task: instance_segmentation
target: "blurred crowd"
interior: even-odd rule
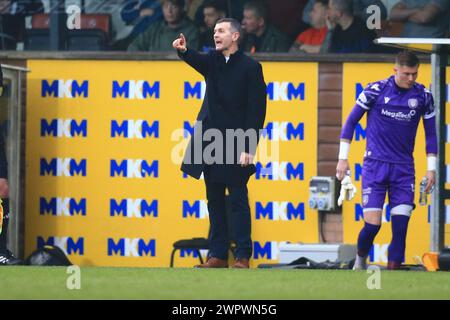
[[[213,32],[216,21],[225,17],[231,17],[241,21],[244,32],[240,47],[248,53],[265,52],[298,52],[311,54],[322,53],[377,53],[387,49],[374,45],[373,40],[378,36],[428,38],[438,38],[449,37],[450,0],[106,0],[0,0],[0,48],[4,50],[46,50],[50,43],[50,33],[49,13],[56,11],[65,16],[66,24],[60,24],[63,45],[60,50],[170,51],[172,42],[181,32],[187,37],[189,47],[205,52],[214,49]],[[81,10],[81,26],[72,29],[68,23],[73,19],[69,7],[74,5]]]

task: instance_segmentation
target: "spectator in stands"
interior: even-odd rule
[[[0,199],[2,199],[0,202],[0,266],[15,265],[22,264],[22,261],[18,259],[7,249],[7,245],[9,218],[9,194],[8,173],[8,166],[6,153],[5,144],[3,133],[0,133]],[[3,75],[0,63],[0,98],[3,93]]]
[[[228,16],[235,19],[239,21],[242,21],[243,17],[244,6],[247,1],[248,3],[248,0],[226,0],[227,2],[227,10]]]
[[[210,1],[208,0],[198,0],[200,1],[193,0],[192,4],[187,6],[187,12],[188,16],[195,24],[199,28],[201,33],[207,29],[204,19],[205,19],[204,12],[205,5]],[[225,18],[230,15],[228,14],[230,5],[230,0],[216,0],[225,14]],[[242,15],[242,11],[240,14]]]
[[[0,3],[0,49],[15,49],[16,43],[22,41],[25,29],[25,17],[36,13],[40,13],[44,12],[44,7],[41,0],[2,0]]]
[[[429,37],[433,38],[444,37],[449,26],[450,4],[450,0],[401,0],[391,9],[390,18],[393,21],[397,21],[404,22],[402,37]]]
[[[315,0],[313,8],[310,13],[311,19],[311,23],[312,27],[301,33],[297,38],[290,50],[290,52],[298,52],[315,53],[319,53],[323,42],[324,42],[327,32],[326,22],[326,18],[328,6],[328,0]]]
[[[309,26],[302,22],[302,18],[303,10],[307,3],[307,0],[265,0],[267,3],[268,18],[271,23],[278,29],[282,32],[286,34],[293,41],[301,32],[306,30]]]
[[[371,15],[367,12],[367,8],[372,5],[376,5],[380,8],[381,18],[384,21],[387,17],[387,10],[385,6],[382,1],[378,0],[353,0],[353,11],[354,15],[358,17],[364,21]],[[309,0],[308,3],[304,9],[303,14],[303,21],[308,24],[311,24],[311,20],[309,14],[313,7],[315,0]]]
[[[187,15],[198,27],[203,26],[203,9],[205,0],[186,0],[186,13]]]
[[[162,5],[164,20],[153,24],[146,31],[142,33],[132,42],[128,48],[129,51],[170,51],[172,47],[172,43],[173,39],[178,37],[182,33],[190,38],[190,47],[193,49],[197,49],[199,44],[199,34],[198,30],[190,19],[186,16],[184,8],[184,0],[163,0]]]
[[[130,35],[124,40],[125,48],[140,34],[149,28],[150,25],[161,19],[163,15],[162,13],[161,4],[159,0],[130,0],[126,0],[124,6],[121,11],[121,17],[124,22],[128,25],[134,25],[133,29]]]
[[[251,53],[258,52],[286,52],[289,50],[291,43],[290,39],[273,26],[268,23],[266,6],[261,2],[255,1],[247,2],[244,7],[242,26],[246,34],[243,40],[243,44],[242,46],[244,50]]]
[[[203,6],[204,22],[206,26],[206,30],[200,34],[200,47],[201,51],[207,52],[215,49],[214,34],[214,28],[217,21],[226,17],[226,9],[222,1],[216,0],[207,0]]]
[[[327,26],[328,30],[326,38],[322,46],[321,51],[323,53],[362,53],[375,52],[376,50],[373,40],[377,37],[374,31],[367,28],[366,23],[359,18],[353,15],[352,0],[330,0],[329,2],[327,18]]]

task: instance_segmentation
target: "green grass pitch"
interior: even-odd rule
[[[9,289],[0,291],[0,299],[144,299],[165,300],[178,299],[182,300],[241,299],[259,300],[296,299],[450,299],[450,272],[442,272],[380,271],[380,289],[368,290],[367,281],[372,275],[363,271],[335,270],[291,270],[269,269],[236,270],[230,269],[215,270],[152,268],[115,268],[89,267],[81,268],[81,290],[69,290],[66,285],[69,275],[64,267],[1,267],[0,272],[0,287]]]

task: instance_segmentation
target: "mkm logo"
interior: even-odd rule
[[[110,217],[118,216],[122,215],[123,217],[136,218],[142,218],[148,216],[158,217],[158,201],[154,200],[150,202],[144,199],[121,199],[123,200],[110,199]]]
[[[280,141],[289,141],[295,139],[303,141],[304,139],[304,123],[298,123],[296,127],[295,124],[288,122],[269,122],[266,127],[262,134],[262,138],[267,136],[269,140]]]
[[[194,201],[191,206],[190,201],[184,200],[183,199],[182,206],[182,217],[185,218],[194,217],[198,219],[203,219],[207,218],[209,214],[208,211],[207,204],[205,200],[200,200]]]
[[[125,120],[120,123],[115,120],[111,120],[111,137],[113,138],[123,136],[123,137],[132,139],[133,138],[141,139],[149,137],[159,138],[159,121],[155,121],[151,124],[144,120]]]
[[[271,241],[265,242],[263,243],[258,241],[254,241],[253,246],[253,258],[255,259],[262,258],[260,259],[265,258],[271,260],[278,260],[279,246],[286,243],[287,242],[279,242]]]
[[[116,241],[112,238],[108,238],[107,242],[108,252],[108,256],[117,255],[127,257],[138,257],[149,256],[154,257],[156,254],[156,240],[154,239],[146,240],[138,238],[121,238]]]
[[[41,137],[49,136],[58,137],[64,137],[71,138],[76,136],[87,137],[87,120],[84,119],[79,122],[73,119],[54,119],[49,121],[46,119],[41,119]]]
[[[184,131],[183,136],[184,138],[188,138],[188,137],[193,135],[194,131],[194,125],[191,126],[190,122],[188,121],[184,121],[183,124],[183,129]]]
[[[268,202],[265,206],[260,202],[256,202],[255,209],[256,219],[259,220],[264,218],[268,218],[270,220],[278,220],[287,221],[295,219],[305,220],[305,208],[304,203],[299,203],[296,207],[294,203],[288,202]]]
[[[362,165],[359,163],[355,163],[354,168],[354,177],[355,181],[359,181],[361,180],[362,170]]]
[[[450,103],[450,84],[447,84],[446,89],[447,87],[446,94],[446,103]]]
[[[361,83],[355,83],[355,101],[357,100],[360,95],[364,90],[364,85]]]
[[[180,249],[180,255],[179,253],[180,258],[187,258],[191,257],[192,258],[199,258],[199,250],[193,249]],[[207,250],[200,250],[200,255],[204,256],[207,255]]]
[[[156,81],[151,85],[148,81],[140,80],[128,80],[124,81],[122,85],[117,81],[113,81],[112,86],[112,97],[113,99],[121,97],[128,99],[142,99],[153,98],[160,99],[160,82]]]
[[[362,127],[362,125],[358,123],[356,126],[355,131],[355,141],[359,141],[367,139],[366,138],[366,129]]]
[[[304,180],[304,163],[299,163],[295,165],[289,162],[270,162],[265,166],[258,161],[256,164],[256,180],[267,178],[270,180],[287,181],[295,179]]]
[[[269,97],[269,100],[276,101],[290,101],[296,99],[305,100],[305,83],[299,83],[296,85],[290,82],[269,82],[267,86],[267,93]]]
[[[190,82],[186,81],[184,83],[184,99],[188,99],[192,98],[199,99],[203,99],[205,95],[206,89],[206,84],[203,80],[203,82],[195,82],[192,86]]]
[[[379,263],[387,263],[388,261],[388,252],[389,244],[373,244],[373,245],[369,253],[369,256],[370,262]]]
[[[41,97],[69,98],[74,98],[79,97],[88,98],[89,84],[89,80],[84,80],[81,82],[74,80],[53,80],[51,83],[47,80],[42,80],[41,85]]]
[[[48,175],[61,177],[59,176],[71,177],[77,175],[82,176],[86,176],[87,166],[87,159],[81,159],[78,163],[75,159],[67,158],[53,158],[49,161],[44,158],[40,158],[40,175],[43,176]]]
[[[72,216],[77,215],[86,216],[86,199],[82,198],[78,201],[73,198],[62,198],[56,197],[48,199],[41,197],[40,200],[40,215],[50,214],[54,216]]]
[[[138,159],[125,159],[120,162],[113,160],[110,161],[110,176],[112,177],[119,176],[127,178],[140,178],[151,177],[158,178],[158,172],[159,167],[158,160],[154,160],[150,165],[146,160]]]
[[[38,236],[37,239],[37,248],[42,248],[45,246],[56,246],[62,249],[67,255],[77,254],[81,256],[84,255],[84,238],[82,237],[76,239],[69,237],[58,237],[50,236],[46,241],[44,237]]]

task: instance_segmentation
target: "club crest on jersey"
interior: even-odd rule
[[[368,194],[364,194],[362,198],[362,200],[363,206],[367,205],[367,204],[369,200],[369,196]]]
[[[411,109],[415,109],[418,105],[418,100],[414,98],[408,100],[408,105]]]

